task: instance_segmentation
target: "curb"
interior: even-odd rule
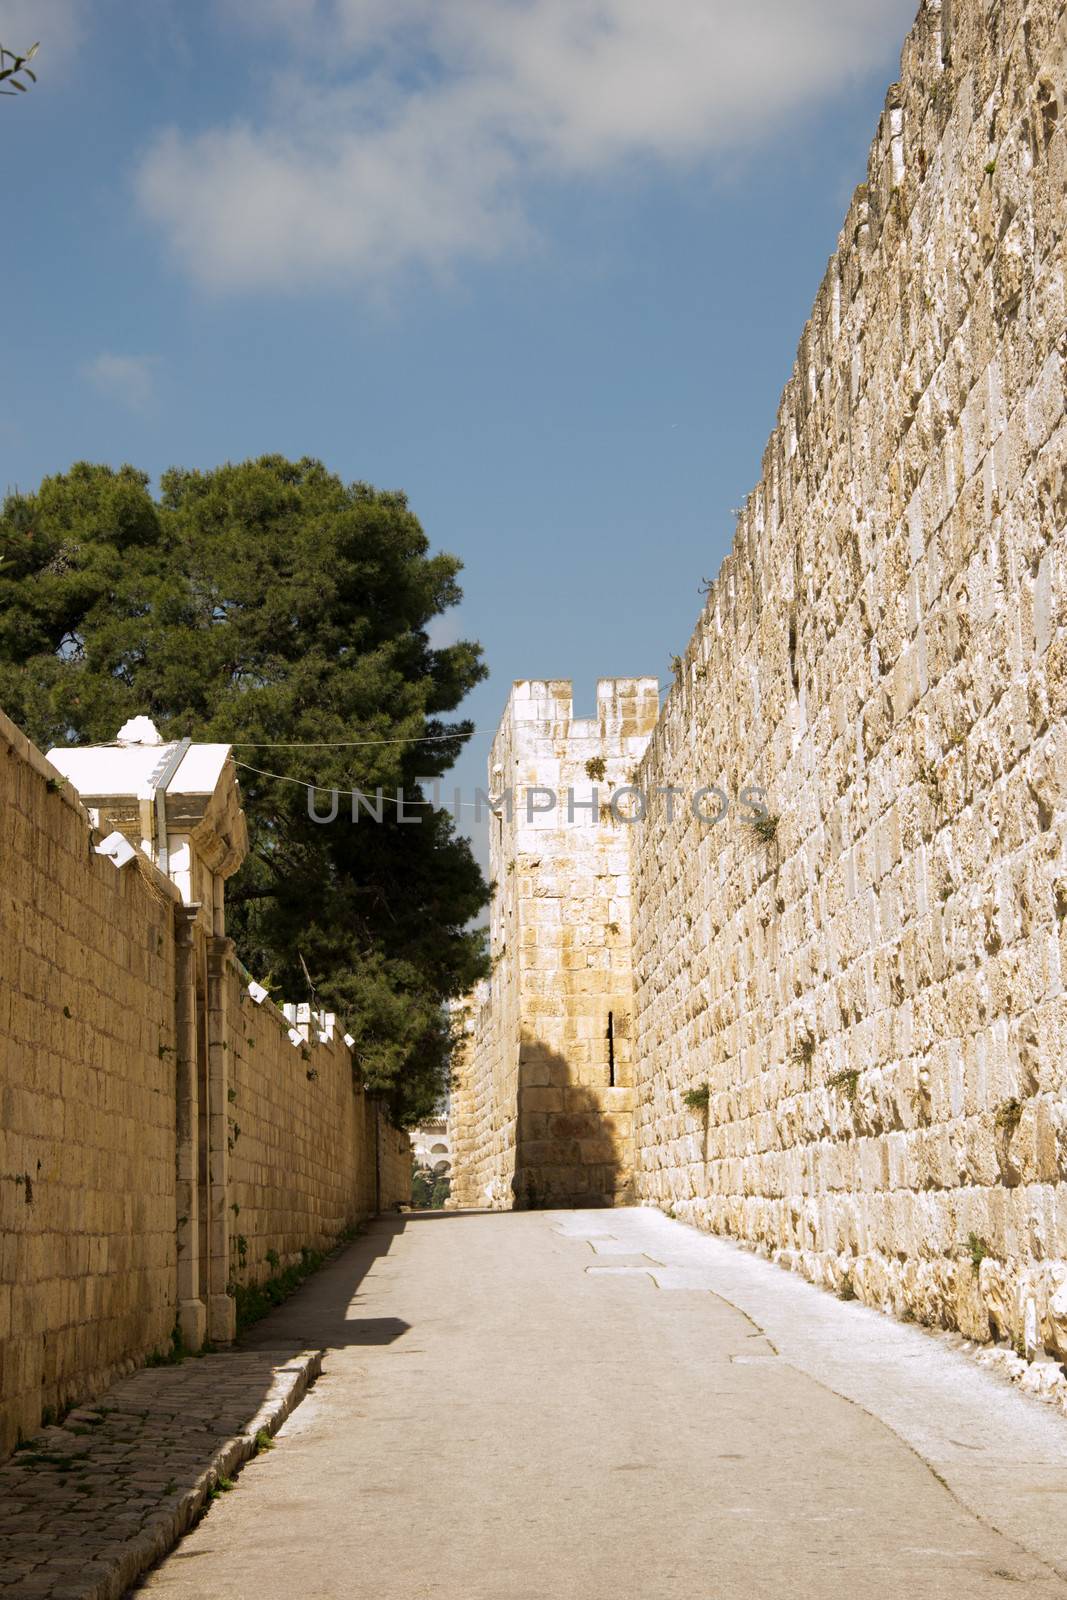
[[[242,1428],[218,1446],[188,1487],[161,1499],[137,1531],[90,1556],[77,1572],[40,1569],[12,1591],[0,1572],[0,1597],[10,1593],[41,1600],[124,1600],[151,1568],[167,1555],[207,1509],[220,1480],[233,1478],[257,1452],[256,1439],[259,1433],[275,1434],[323,1371],[323,1350],[294,1352],[277,1351],[279,1364],[273,1370],[272,1391]],[[73,1411],[67,1421],[78,1421],[79,1413]]]
[[[242,1430],[217,1450],[190,1490],[184,1492],[173,1509],[161,1511],[129,1545],[107,1576],[79,1590],[71,1585],[67,1600],[121,1600],[157,1562],[170,1552],[201,1516],[219,1479],[233,1478],[256,1453],[256,1437],[262,1430],[273,1436],[307,1393],[312,1383],[322,1374],[323,1350],[293,1356],[285,1365],[275,1369],[279,1378],[290,1377],[281,1394],[264,1404]]]

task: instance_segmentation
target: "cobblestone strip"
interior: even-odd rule
[[[172,1366],[141,1370],[112,1386],[92,1404],[71,1412],[62,1425],[47,1428],[0,1466],[0,1595],[24,1600],[120,1600],[130,1586],[183,1535],[221,1486],[257,1451],[257,1434],[274,1434],[321,1371],[321,1352],[270,1349],[214,1354]]]

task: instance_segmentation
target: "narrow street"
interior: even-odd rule
[[[264,1453],[151,1577],[140,1591],[169,1600],[328,1600],[375,1596],[379,1600],[618,1600],[622,1597],[705,1600],[862,1595],[865,1600],[1000,1595],[1067,1596],[1067,1423],[929,1335],[836,1299],[761,1261],[645,1209],[607,1212],[432,1213],[382,1221],[262,1326],[253,1344],[325,1347],[325,1374]]]

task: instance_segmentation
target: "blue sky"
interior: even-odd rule
[[[751,488],[806,316],[865,156],[916,0],[313,0],[0,0],[0,42],[15,47],[41,39],[38,88],[0,106],[5,181],[5,379],[0,396],[0,477],[25,489],[77,459],[204,467],[269,451],[318,456],[342,476],[406,490],[432,541],[465,561],[463,609],[440,632],[482,641],[492,675],[464,707],[481,730],[456,774],[467,787],[484,780],[485,755],[513,677],[573,677],[579,715],[592,709],[596,676],[657,673],[665,680],[699,613],[699,580],[715,573],[733,537],[732,510]]]

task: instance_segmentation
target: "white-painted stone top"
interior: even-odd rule
[[[194,743],[181,750],[182,741],[161,742],[153,723],[145,716],[128,721],[113,744],[51,749],[48,760],[67,779],[89,810],[91,821],[105,833],[118,829],[173,879],[187,904],[198,903],[207,908],[216,933],[221,931],[222,881],[236,871],[247,852],[247,832],[230,745],[214,743]],[[179,764],[168,779],[168,772],[174,760]]]
[[[47,758],[84,798],[131,796],[150,799],[155,787],[154,774],[163,771],[178,742],[174,741],[163,744],[122,744],[51,749]],[[166,788],[171,795],[214,795],[232,748],[224,744],[193,744]]]

